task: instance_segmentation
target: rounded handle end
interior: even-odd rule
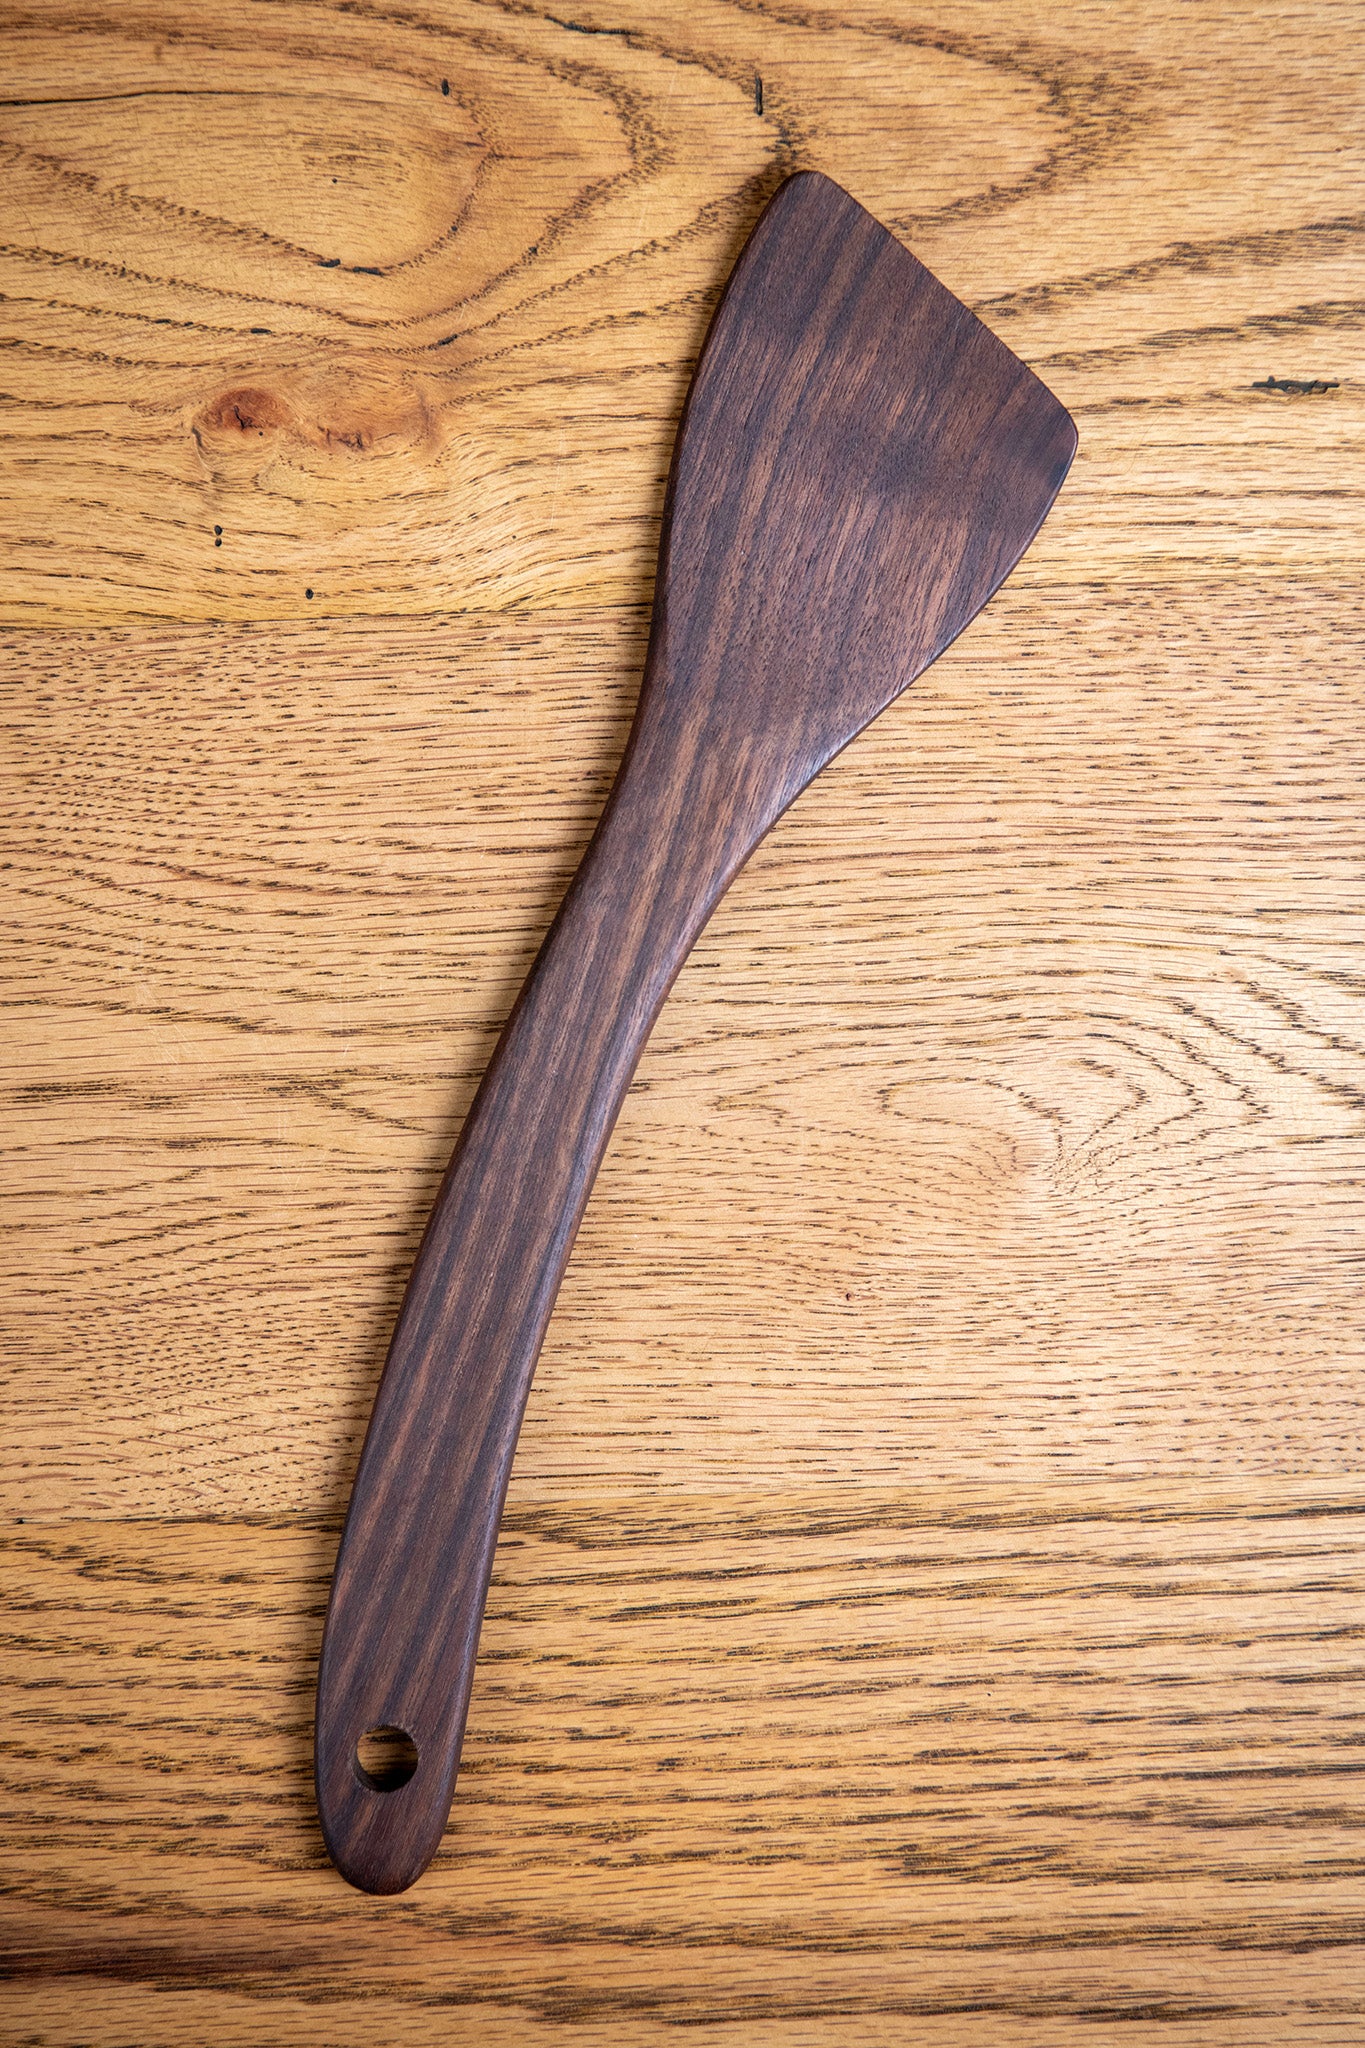
[[[342,1877],[355,1888],[373,1895],[392,1895],[406,1890],[423,1874],[439,1846],[452,1799],[458,1754],[442,1758],[438,1741],[425,1750],[417,1737],[400,1726],[385,1724],[353,1731],[346,1716],[333,1717],[325,1740],[320,1729],[316,1760],[317,1804],[326,1848]]]

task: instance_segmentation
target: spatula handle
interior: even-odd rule
[[[667,990],[747,844],[737,843],[725,791],[690,789],[677,769],[655,776],[636,747],[492,1058],[440,1191],[401,1308],[359,1466],[333,1583],[319,1676],[316,1763],[319,1808],[328,1848],[342,1875],[367,1892],[398,1892],[421,1874],[439,1842],[454,1788],[478,1639],[506,1484],[533,1370],[584,1205],[642,1047]],[[360,1763],[357,1744],[374,1729],[402,1730],[417,1747],[416,1770],[404,1784],[382,1790]]]

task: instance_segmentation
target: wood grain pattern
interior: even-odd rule
[[[1346,378],[1359,356],[1361,80],[1343,56],[1359,18],[1349,0],[1294,17],[1225,0],[1190,29],[1179,9],[931,0],[911,13],[862,1],[834,10],[775,0],[580,6],[558,18],[521,0],[432,0],[419,8],[203,5],[31,0],[6,16],[2,121],[8,228],[0,258],[5,340],[4,606],[10,620],[263,618],[634,602],[648,580],[672,424],[715,294],[764,197],[791,168],[817,167],[847,186],[1046,379],[1081,423],[1087,453],[1060,566],[1076,577],[1199,577],[1212,562],[1264,571],[1360,558],[1359,523],[1343,485],[1342,432],[1359,447],[1358,400],[1350,385],[1307,408],[1249,388],[1269,371]]]
[[[6,635],[7,1503],[55,1554],[8,1639],[5,2038],[54,2044],[610,2041],[859,2042],[997,2048],[1110,2038],[1185,2048],[1357,2048],[1365,1999],[1350,1762],[1359,1716],[1361,1047],[1359,74],[1354,7],[852,4],[532,10],[90,5],[5,13],[0,324],[0,592]],[[680,979],[619,1122],[536,1377],[510,1507],[636,1536],[645,1485],[644,1593],[605,1590],[584,1638],[618,1645],[602,1687],[565,1661],[558,1592],[476,1694],[465,1787],[426,1897],[362,1901],[326,1872],[308,1816],[306,1722],[326,1563],[403,1275],[478,1072],[607,792],[638,677],[664,469],[691,348],[764,192],[799,164],[829,171],[895,227],[1077,413],[1084,452],[1039,544],[960,645],[800,800],[737,883]],[[920,1706],[888,1642],[992,1679],[1023,1788],[857,1731]],[[853,1489],[873,1523],[926,1530],[969,1596],[921,1609],[898,1572],[878,1621],[813,1519]],[[812,1643],[843,1639],[819,1779],[766,1704]],[[706,1570],[789,1574],[787,1618],[695,1619],[687,1573],[704,1528]],[[406,264],[466,202],[454,151],[476,88],[493,147],[448,273]],[[960,1490],[1013,1534],[985,1578],[942,1497]],[[290,409],[258,428],[193,423],[244,386]],[[636,1807],[683,1828],[621,1871]],[[684,1681],[716,1670],[732,1690],[689,1723]],[[462,1833],[491,1759],[509,1800]],[[489,1627],[523,1606],[504,1546]],[[1269,376],[1341,380],[1316,398],[1252,390]],[[1095,1517],[1038,1534],[1056,1487]],[[500,281],[467,313],[453,265]],[[564,227],[550,246],[517,209],[553,204]],[[1079,1697],[1133,1716],[1076,1731]],[[869,1838],[887,1784],[907,1821]]]
[[[593,837],[505,1026],[462,1129],[405,1290],[354,1482],[332,1588],[318,1680],[316,1752],[319,1820],[338,1870],[367,1892],[393,1894],[413,1884],[436,1853],[453,1792],[498,1525],[533,1372],[586,1203],[642,1050],[670,987],[730,881],[790,802],[975,618],[1034,537],[1075,455],[1075,425],[1039,380],[833,181],[807,172],[787,181],[764,211],[729,281],[694,374],[671,468],[645,674],[620,770]],[[372,1738],[379,1776],[361,1755]]]
[[[46,1524],[17,1530],[6,1568],[19,1632],[36,1637],[16,1699],[25,1734],[10,1746],[7,1871],[16,1891],[11,2037],[162,2048],[183,2040],[656,2043],[687,2028],[721,2042],[1090,2042],[1106,2036],[1187,2047],[1359,2040],[1362,2017],[1358,1719],[1340,1711],[1361,1670],[1359,1492],[1296,1480],[1268,1511],[1259,1488],[1208,1488],[1201,1502],[1157,1482],[1024,1488],[840,1488],[702,1496],[599,1493],[581,1506],[512,1504],[500,1548],[454,1825],[423,1884],[397,1902],[350,1893],[326,1866],[311,1806],[308,1683],[336,1529],[290,1521]]]

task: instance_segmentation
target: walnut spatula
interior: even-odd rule
[[[400,1892],[422,1872],[438,1845],[453,1795],[477,1644],[507,1479],[536,1359],[591,1185],[650,1027],[681,965],[734,873],[809,780],[958,635],[1009,573],[1044,519],[1075,452],[1074,424],[1043,384],[879,224],[828,178],[806,172],[785,183],[760,219],[732,275],[699,361],[677,440],[665,513],[651,638],[633,731],[599,826],[506,1026],[465,1124],[415,1262],[363,1447],[332,1587],[318,1686],[315,1776],[326,1845],[343,1876],[371,1893]]]

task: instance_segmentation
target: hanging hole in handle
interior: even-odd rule
[[[417,1744],[406,1731],[388,1725],[371,1728],[358,1740],[355,1756],[356,1769],[361,1780],[369,1789],[380,1792],[392,1792],[405,1784],[413,1777],[420,1759]]]

